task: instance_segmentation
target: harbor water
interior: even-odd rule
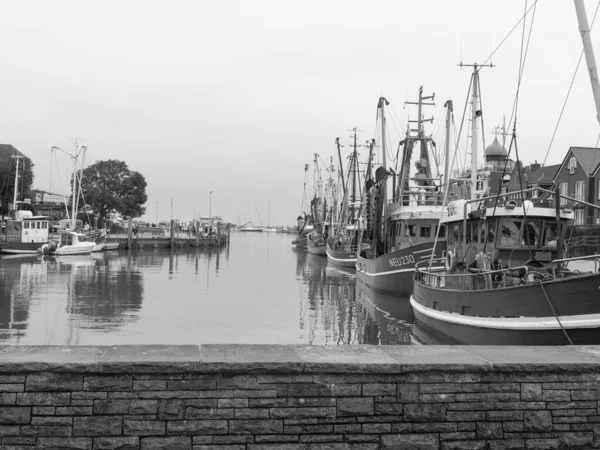
[[[91,345],[224,343],[253,344],[317,344],[332,345],[355,344],[414,344],[422,341],[412,333],[413,318],[408,298],[377,293],[356,282],[353,271],[332,267],[325,256],[310,255],[304,250],[295,250],[291,244],[294,236],[275,233],[232,233],[230,244],[219,249],[157,249],[123,250],[89,255],[56,257],[0,255],[0,344],[21,345]]]

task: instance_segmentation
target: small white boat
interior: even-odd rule
[[[60,240],[56,248],[54,250],[51,245],[48,252],[57,255],[71,255],[86,254],[95,251],[101,251],[104,247],[105,244],[106,230],[99,230],[87,233],[82,233],[70,230],[61,230],[59,233]]]

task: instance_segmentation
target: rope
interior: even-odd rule
[[[543,284],[541,280],[539,282],[540,286],[553,313],[560,327],[568,341],[570,345],[574,345],[572,341],[568,335],[559,318],[546,291]]]

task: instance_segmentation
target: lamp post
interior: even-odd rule
[[[212,216],[211,212],[212,200],[212,195],[213,191],[211,190],[209,193],[209,222],[211,229],[212,227]]]

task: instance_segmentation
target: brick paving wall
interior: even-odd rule
[[[110,374],[60,373],[0,374],[0,449],[58,448],[63,449],[105,449],[290,450],[449,449],[600,448],[600,374],[595,372],[516,372],[496,371],[443,373],[437,372],[393,374],[262,374],[225,375],[194,373],[168,374]]]

